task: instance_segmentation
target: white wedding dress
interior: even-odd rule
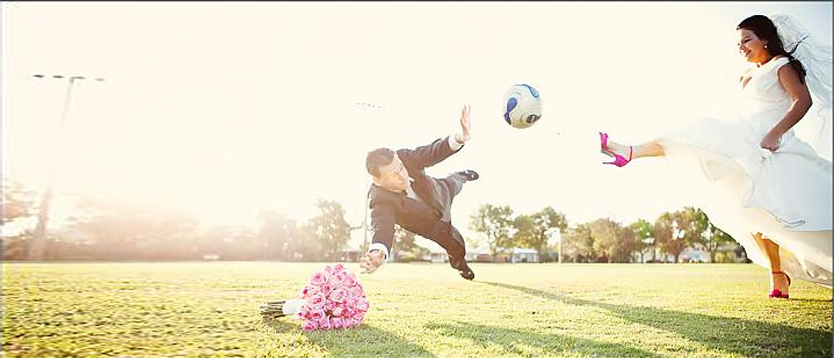
[[[770,267],[767,259],[752,237],[757,231],[779,245],[782,270],[794,280],[801,279],[832,287],[832,161],[820,157],[811,145],[797,137],[793,129],[783,135],[780,148],[774,153],[760,147],[760,141],[782,119],[792,103],[779,81],[777,70],[790,62],[786,57],[773,59],[752,71],[750,80],[742,86],[742,101],[737,116],[725,118],[702,118],[691,125],[659,138],[665,149],[667,163],[675,168],[674,172],[680,176],[681,184],[714,225],[730,235],[742,245],[752,261],[766,268]]]

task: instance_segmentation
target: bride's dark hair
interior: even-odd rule
[[[803,84],[806,72],[802,63],[791,55],[796,50],[796,46],[789,52],[784,49],[784,45],[778,35],[776,27],[772,21],[767,17],[763,15],[754,15],[745,19],[737,25],[736,30],[744,29],[752,31],[759,38],[766,41],[766,50],[770,55],[775,56],[779,55],[786,56],[789,60],[791,65],[801,74],[800,79]]]

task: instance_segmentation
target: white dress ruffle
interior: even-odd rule
[[[743,88],[741,109],[735,117],[721,118],[703,118],[686,127],[660,138],[668,164],[675,168],[682,184],[715,226],[729,234],[745,247],[748,257],[757,264],[769,268],[768,260],[751,236],[758,232],[779,245],[782,270],[795,279],[801,279],[832,287],[832,162],[818,155],[814,148],[796,136],[792,129],[783,135],[780,148],[773,153],[760,147],[761,140],[783,117],[791,105],[788,95],[779,82],[777,72],[780,67],[790,62],[783,57],[771,61],[753,70],[751,78]]]

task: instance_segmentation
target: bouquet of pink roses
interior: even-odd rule
[[[357,281],[354,274],[346,270],[342,264],[337,264],[332,267],[328,264],[323,271],[313,273],[307,285],[302,288],[299,294],[300,299],[294,299],[283,301],[269,302],[261,307],[262,314],[268,318],[276,318],[286,316],[291,316],[305,321],[303,329],[308,331],[317,330],[324,330],[355,327],[361,323],[369,307],[362,285]]]

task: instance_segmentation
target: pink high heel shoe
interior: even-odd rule
[[[769,295],[770,298],[789,298],[789,294],[785,293],[784,293],[780,290],[774,288]],[[788,281],[788,286],[790,286],[791,282],[790,276],[789,276],[785,273],[781,271],[775,271],[771,273],[774,274],[784,274]]]
[[[607,133],[599,132],[600,136],[601,146],[601,153],[609,156],[614,158],[614,161],[610,162],[603,162],[603,164],[608,164],[615,165],[619,167],[622,167],[629,163],[632,159],[633,147],[629,145],[629,157],[630,158],[626,159],[622,156],[615,153],[608,149],[607,145],[608,137]]]

